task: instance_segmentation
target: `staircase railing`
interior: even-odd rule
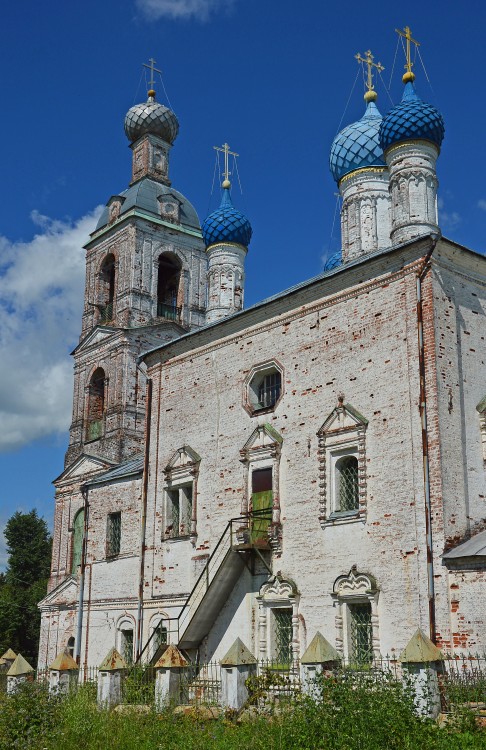
[[[168,627],[168,633],[174,635],[177,643],[191,621],[227,555],[234,549],[250,549],[252,545],[250,539],[250,532],[253,516],[264,517],[271,521],[271,510],[256,511],[245,516],[234,518],[229,520],[214,549],[207,560],[188,597],[181,610],[176,618],[168,618],[164,621],[170,626],[174,623],[175,627]],[[155,629],[135,661],[140,662],[157,632]]]

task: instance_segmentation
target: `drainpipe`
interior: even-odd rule
[[[84,502],[84,523],[82,547],[78,602],[74,658],[79,667],[80,662],[81,644],[83,617],[84,583],[85,579],[88,526],[89,503],[88,502],[88,489],[87,485],[82,485],[81,490]]]
[[[429,617],[429,630],[430,638],[435,644],[436,638],[435,586],[434,577],[433,547],[432,528],[432,515],[430,489],[430,472],[428,438],[426,388],[426,378],[425,355],[423,326],[422,289],[422,281],[431,266],[430,261],[432,255],[440,238],[440,234],[430,234],[431,245],[416,279],[417,309],[417,324],[419,355],[420,392],[420,411],[422,431],[423,466],[425,505],[427,566]]]
[[[148,486],[149,464],[151,426],[151,407],[152,401],[153,383],[152,379],[147,378],[146,416],[145,425],[145,438],[144,457],[143,476],[141,530],[140,535],[140,566],[137,616],[136,653],[136,661],[140,657],[142,649],[143,613],[144,575],[145,555],[146,519]],[[139,367],[141,372],[146,376],[146,371]]]

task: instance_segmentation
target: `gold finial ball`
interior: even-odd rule
[[[402,80],[404,84],[408,83],[409,82],[413,83],[415,79],[415,75],[412,71],[408,71],[402,76]]]
[[[225,189],[229,189],[231,186],[231,182],[227,179],[225,179],[222,183],[222,188]]]
[[[148,97],[155,97],[156,93],[154,89],[150,89],[148,92]]]
[[[377,95],[376,91],[372,90],[367,90],[364,95],[364,99],[366,103],[373,102],[377,101]]]

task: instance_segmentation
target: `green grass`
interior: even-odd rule
[[[478,729],[470,713],[459,714],[450,725],[440,729],[435,722],[417,718],[414,713],[412,695],[397,682],[384,680],[371,686],[334,678],[320,681],[314,699],[304,698],[272,715],[260,715],[250,722],[236,725],[229,717],[205,722],[194,716],[175,717],[172,712],[140,714],[134,712],[122,714],[97,709],[95,687],[88,684],[67,698],[49,698],[46,686],[26,683],[15,696],[0,695],[0,750],[159,750],[419,750],[486,750],[486,733]]]

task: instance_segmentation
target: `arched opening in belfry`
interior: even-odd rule
[[[86,440],[97,440],[102,436],[104,425],[105,395],[105,371],[101,368],[97,368],[91,378],[88,390],[87,430],[86,435]]]
[[[175,256],[167,254],[163,254],[159,256],[158,265],[157,294],[157,315],[171,320],[179,321],[181,316],[182,303],[181,276],[182,267],[180,262]]]
[[[113,318],[114,308],[115,286],[115,258],[112,254],[108,254],[104,260],[100,270],[99,279],[99,309],[100,313],[99,322],[104,323],[110,322]]]

